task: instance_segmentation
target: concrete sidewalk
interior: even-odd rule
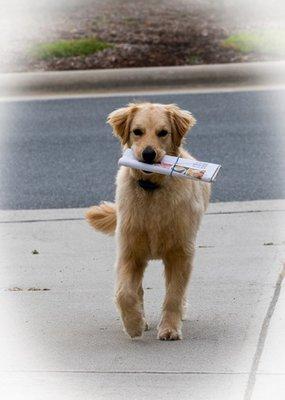
[[[283,399],[285,390],[284,291],[281,287],[284,256],[285,201],[273,201],[213,204],[204,219],[198,239],[195,266],[189,293],[189,315],[183,330],[184,340],[176,342],[161,342],[156,339],[156,327],[163,298],[162,266],[160,262],[152,262],[147,270],[144,284],[145,290],[146,313],[152,329],[141,339],[131,340],[123,333],[113,301],[113,293],[115,249],[114,239],[94,232],[83,219],[84,209],[13,211],[0,211],[0,218],[2,253],[0,275],[0,398],[4,400],[25,399],[35,400],[120,399],[202,400]]]

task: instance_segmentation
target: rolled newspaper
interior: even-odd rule
[[[215,181],[215,179],[221,167],[221,165],[205,162],[197,161],[193,159],[183,158],[175,156],[165,155],[159,163],[149,164],[143,162],[136,159],[131,149],[127,149],[119,160],[117,164],[124,166],[151,172],[191,179],[199,180],[207,182],[211,182]]]

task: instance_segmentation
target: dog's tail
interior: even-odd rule
[[[87,212],[85,216],[90,225],[96,229],[106,234],[114,234],[116,227],[117,218],[116,215],[116,204],[108,202],[104,202],[98,206],[94,206],[90,208]]]

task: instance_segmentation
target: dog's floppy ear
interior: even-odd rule
[[[138,107],[135,103],[129,103],[127,107],[120,108],[112,112],[108,115],[107,122],[108,123],[112,126],[114,134],[118,136],[119,136],[120,139],[123,146],[124,145],[128,142],[130,130],[130,124],[135,113]]]
[[[196,121],[190,112],[185,110],[180,109],[176,104],[170,104],[165,106],[168,113],[172,128],[172,134],[173,142],[175,146],[179,147],[183,138],[190,129],[195,125]]]

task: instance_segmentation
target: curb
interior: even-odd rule
[[[42,94],[89,93],[100,91],[112,91],[136,89],[143,90],[147,89],[180,87],[187,88],[211,87],[237,85],[279,85],[285,83],[285,60],[276,62],[264,62],[204,65],[194,66],[160,67],[135,68],[77,71],[39,72],[12,73],[0,74],[0,92],[2,96],[14,96]]]

